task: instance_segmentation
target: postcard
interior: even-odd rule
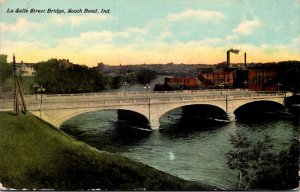
[[[73,0],[0,0],[0,190],[60,190],[175,191],[188,191],[299,190],[299,163],[300,85],[300,0],[164,0],[91,0],[87,1]]]

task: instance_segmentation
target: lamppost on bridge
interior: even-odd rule
[[[37,93],[38,91],[41,95],[40,108],[39,112],[40,110],[40,117],[41,119],[42,105],[42,95],[44,91],[45,93],[45,88],[43,86],[39,86],[38,90],[37,88]]]
[[[247,85],[248,83],[246,79],[244,82],[243,82],[245,86],[245,91],[247,89]]]
[[[221,90],[221,97],[223,95],[223,91],[225,84],[223,82],[220,84]]]
[[[42,95],[44,91],[45,93],[45,88],[42,86],[40,86],[37,90],[41,95],[41,104],[42,102]]]
[[[149,84],[147,84],[143,87],[146,89],[146,93],[148,96],[148,91],[150,88]]]
[[[37,101],[38,89],[38,88],[41,86],[36,83],[33,85],[33,87],[35,90],[36,99]]]
[[[279,82],[275,85],[277,85],[277,92],[278,94],[280,90],[280,86],[283,85]]]
[[[124,88],[124,94],[126,97],[126,92],[127,88],[129,85],[129,84],[126,80],[123,84]]]

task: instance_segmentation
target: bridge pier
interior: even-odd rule
[[[236,119],[236,117],[234,113],[232,112],[228,112],[227,115],[228,120],[231,122],[235,121]]]
[[[152,130],[154,130],[159,129],[160,125],[159,120],[154,120],[150,121],[150,126]]]

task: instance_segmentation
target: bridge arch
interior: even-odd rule
[[[80,115],[92,112],[101,111],[115,110],[117,111],[121,110],[122,111],[126,111],[133,112],[141,116],[146,120],[147,120],[149,124],[149,119],[145,115],[140,113],[135,110],[131,110],[118,108],[120,109],[115,108],[113,109],[92,109],[88,110],[80,111],[75,112],[67,116],[66,116],[62,119],[61,120],[60,125],[61,125],[65,122],[71,119],[72,118],[73,118]]]
[[[79,116],[83,114],[96,112],[101,111],[115,111],[118,113],[118,117],[120,121],[120,118],[125,119],[129,117],[129,118],[133,115],[135,116],[131,119],[133,119],[137,121],[137,125],[144,125],[142,126],[149,124],[149,122],[148,118],[144,115],[135,111],[126,109],[97,109],[93,110],[89,110],[77,112],[72,114],[68,116],[65,116],[62,120],[61,118],[60,126],[62,125],[66,122],[72,118]],[[124,117],[125,115],[125,118]]]
[[[186,106],[197,105],[208,105],[217,107],[221,109],[225,112],[226,112],[226,104],[225,106],[224,102],[220,101],[215,101],[214,103],[206,102],[197,102],[181,103],[177,103],[169,104],[159,109],[160,110],[159,117],[163,116],[165,114],[170,111],[175,109],[178,108]]]
[[[112,110],[125,110],[132,111],[141,115],[146,118],[149,123],[149,109],[142,106],[108,106],[106,107],[85,108],[66,109],[62,110],[50,110],[39,112],[34,112],[35,115],[38,116],[46,121],[50,122],[50,123],[59,128],[64,122],[72,118],[81,114],[82,114],[95,111]]]
[[[167,109],[169,110],[165,110],[164,113],[161,113],[159,119],[161,118],[168,113],[174,110],[180,108],[189,107],[196,106],[194,107],[198,106],[200,107],[203,106],[210,106],[210,107],[218,109],[226,114],[226,110],[225,112],[226,109],[222,108],[224,106],[220,106],[212,104],[206,104],[200,103],[198,104],[187,104],[178,106],[173,108],[174,107]]]
[[[284,109],[284,104],[282,101],[274,100],[261,100],[257,101],[253,101],[245,103],[240,105],[235,109],[233,113],[234,113],[237,119],[241,118],[239,117],[250,116],[260,116],[256,114],[259,114],[265,112],[272,112],[279,111],[283,109]]]

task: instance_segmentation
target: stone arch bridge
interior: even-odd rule
[[[87,112],[111,109],[120,109],[134,111],[146,117],[149,122],[152,129],[159,129],[159,119],[166,113],[176,108],[190,105],[203,104],[215,106],[223,110],[227,115],[229,120],[235,120],[234,110],[246,104],[257,101],[272,101],[284,105],[284,100],[287,96],[291,96],[291,93],[277,93],[253,92],[242,90],[226,90],[212,91],[204,90],[202,91],[185,91],[163,92],[143,92],[113,93],[98,93],[76,94],[64,94],[44,95],[42,102],[40,96],[36,98],[34,95],[26,96],[27,107],[30,112],[40,118],[57,127],[67,120],[73,117]],[[8,110],[10,105],[7,100],[0,104],[0,110]],[[10,111],[13,107],[11,105]]]

